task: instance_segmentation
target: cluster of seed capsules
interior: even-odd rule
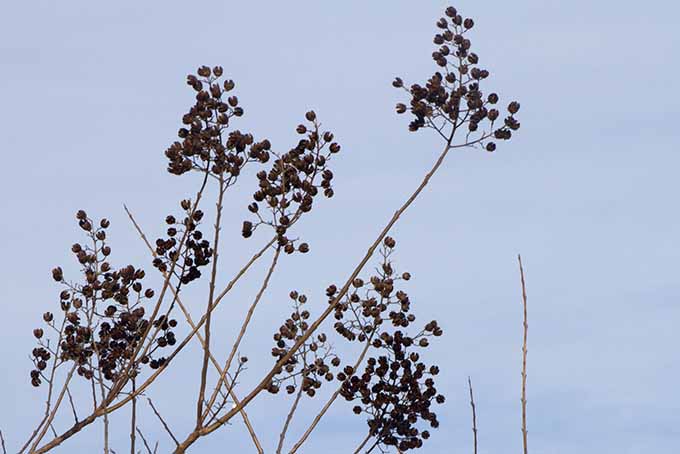
[[[427,345],[424,338],[418,340],[398,330],[392,335],[383,332],[380,337],[385,354],[369,358],[362,374],[353,375],[342,383],[340,394],[348,400],[361,402],[353,407],[354,414],[367,414],[370,433],[377,438],[379,444],[387,446],[396,446],[402,451],[422,447],[422,440],[429,438],[430,434],[427,429],[421,430],[416,426],[420,420],[428,422],[432,428],[437,428],[439,424],[436,413],[432,409],[432,402],[442,404],[445,399],[436,389],[433,377],[440,372],[437,366],[426,366],[420,359],[419,353],[410,350]]]
[[[42,328],[36,328],[33,333],[41,345],[32,351],[36,368],[31,373],[31,383],[38,387],[46,376],[47,360],[55,355],[54,368],[62,363],[73,362],[79,375],[88,380],[94,378],[112,381],[117,379],[121,371],[128,367],[149,324],[143,305],[144,300],[154,298],[154,291],[141,285],[146,272],[131,265],[114,270],[108,260],[111,250],[106,241],[106,230],[110,224],[108,220],[102,218],[97,227],[84,210],[79,210],[76,215],[80,227],[90,239],[88,245],[74,244],[71,249],[81,266],[84,282],[76,283],[66,281],[61,266],[52,270],[52,278],[65,288],[59,294],[60,307],[63,317],[60,324],[56,322],[54,312],[43,313],[43,319],[50,330],[58,335],[57,345],[51,345]]]
[[[415,334],[410,336],[407,330],[417,319],[411,311],[411,302],[407,293],[394,288],[398,281],[407,281],[412,278],[409,272],[397,274],[390,259],[397,242],[392,237],[385,237],[381,253],[383,258],[379,273],[371,277],[368,282],[357,278],[352,284],[353,290],[335,309],[335,330],[349,341],[369,342],[373,349],[382,353],[369,357],[363,371],[354,371],[351,366],[337,376],[342,382],[340,393],[347,401],[355,402],[353,409],[354,414],[366,415],[370,431],[379,446],[395,446],[404,451],[422,446],[423,440],[429,438],[429,430],[420,430],[419,425],[423,420],[435,429],[439,424],[436,413],[432,409],[432,403],[444,403],[444,396],[437,393],[433,378],[439,371],[437,366],[427,366],[420,359],[420,354],[415,350],[428,348],[429,338],[441,336],[444,332],[435,320],[431,321]]]
[[[500,111],[495,107],[499,100],[498,94],[492,93],[485,97],[479,85],[490,76],[489,70],[478,67],[479,58],[477,54],[471,51],[471,43],[467,34],[474,25],[474,21],[470,18],[463,19],[454,6],[445,10],[446,17],[439,18],[436,25],[441,31],[434,36],[434,43],[440,47],[432,53],[432,58],[443,70],[435,72],[425,85],[414,84],[409,88],[405,87],[403,80],[397,77],[393,83],[393,87],[405,89],[411,97],[410,107],[403,103],[398,103],[395,110],[401,114],[410,111],[415,118],[409,125],[409,130],[416,131],[424,127],[436,129],[449,143],[457,131],[466,132],[465,145],[482,146],[489,152],[495,151],[497,143],[492,140],[510,140],[512,133],[520,128],[520,123],[515,117],[521,105],[514,100],[507,107],[507,115],[499,125]]]
[[[333,352],[325,332],[311,338],[288,359],[267,388],[270,393],[277,393],[284,384],[287,393],[291,394],[295,392],[298,387],[310,397],[314,397],[324,381],[329,382],[334,379],[334,374],[331,369],[340,365],[340,360]],[[271,352],[278,363],[289,351],[289,345],[293,344],[309,330],[309,324],[310,312],[303,308],[307,300],[306,295],[293,291],[289,295],[294,303],[294,310],[289,317],[279,328],[278,332],[274,334],[273,338],[276,343]]]
[[[166,238],[160,238],[156,240],[155,257],[152,263],[159,271],[164,273],[172,270],[179,280],[179,286],[188,284],[201,277],[200,268],[206,266],[210,263],[213,251],[208,240],[204,238],[202,231],[198,229],[204,215],[202,211],[193,206],[190,200],[182,200],[180,204],[185,216],[180,221],[173,215],[168,215],[165,220],[167,225]]]
[[[414,350],[428,348],[430,336],[442,336],[443,331],[436,321],[429,322],[413,336],[405,332],[417,319],[410,311],[411,302],[405,291],[394,289],[398,281],[408,281],[412,276],[407,272],[397,274],[390,259],[397,242],[392,237],[386,237],[381,248],[382,262],[377,274],[366,281],[359,278],[355,279],[346,297],[334,304],[335,331],[350,342],[356,341],[382,353],[369,358],[365,369],[360,373],[350,364],[342,366],[341,360],[329,346],[327,336],[323,333],[308,339],[281,368],[269,387],[270,392],[276,392],[289,380],[302,376],[303,391],[312,397],[324,381],[339,380],[340,394],[348,400],[357,403],[353,409],[354,413],[367,415],[370,430],[380,446],[397,446],[403,451],[422,446],[422,440],[429,438],[429,431],[417,428],[423,420],[436,428],[439,423],[431,404],[444,402],[444,397],[435,389],[433,376],[439,372],[438,366],[426,366],[420,359],[420,354]],[[290,297],[295,301],[295,310],[274,335],[275,346],[271,351],[277,362],[287,355],[290,349],[309,329],[309,312],[301,309],[308,297],[291,291]],[[333,284],[325,290],[331,304],[335,301],[339,289]],[[292,394],[300,384],[296,381],[285,388]],[[316,355],[311,361],[307,356],[311,351]]]
[[[328,167],[331,155],[338,153],[341,148],[330,131],[320,131],[320,125],[314,111],[309,111],[304,115],[307,123],[298,125],[295,131],[304,136],[291,151],[280,154],[273,151],[269,140],[255,141],[252,135],[238,130],[227,132],[233,117],[243,116],[243,110],[236,95],[230,95],[236,84],[231,80],[221,80],[224,70],[218,66],[211,68],[202,65],[195,75],[189,75],[186,82],[196,91],[196,102],[182,118],[183,125],[178,132],[179,140],[170,145],[165,153],[168,160],[168,172],[179,175],[195,170],[220,179],[228,186],[234,183],[248,162],[267,164],[274,155],[270,169],[257,172],[258,188],[253,195],[253,202],[248,205],[248,210],[256,216],[255,220],[243,221],[242,236],[249,238],[260,225],[268,225],[276,232],[278,244],[288,255],[297,252],[305,253],[309,251],[309,245],[296,239],[287,238],[286,233],[301,216],[312,209],[314,197],[321,192],[327,197],[332,197],[334,193],[332,185],[333,173]]]
[[[262,225],[268,225],[276,232],[278,244],[285,252],[290,254],[297,251],[304,253],[309,252],[309,245],[305,243],[296,244],[294,240],[288,238],[287,233],[303,214],[312,210],[314,198],[321,192],[329,198],[335,194],[332,185],[334,174],[328,167],[332,156],[340,151],[341,147],[334,139],[333,133],[329,131],[322,132],[315,111],[308,111],[305,115],[308,124],[299,124],[296,129],[297,133],[304,136],[295,147],[280,155],[276,155],[269,170],[263,170],[257,173],[258,189],[253,195],[253,201],[247,209],[258,218],[254,221],[246,220],[243,224],[242,235],[247,238],[251,237],[256,228]],[[262,205],[268,210],[268,215],[263,215]]]
[[[170,145],[165,154],[168,159],[168,171],[179,176],[192,170],[207,172],[213,176],[229,180],[238,177],[247,162],[256,161],[263,163],[268,162],[270,144],[268,140],[255,142],[252,135],[235,130],[230,132],[225,138],[225,132],[228,128],[233,117],[243,116],[243,111],[236,96],[228,94],[236,87],[232,80],[221,80],[223,69],[218,66],[211,68],[203,66],[198,69],[197,75],[188,75],[187,82],[196,92],[196,102],[182,118],[183,126],[178,132],[179,140]]]

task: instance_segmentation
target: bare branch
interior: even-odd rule
[[[5,443],[5,441],[1,429],[0,431],[0,444],[2,448],[3,454],[7,454]]]
[[[371,438],[372,436],[370,432],[369,430],[369,432],[356,449],[355,448],[354,454],[358,454],[361,450],[367,443]]]
[[[112,388],[106,401],[107,404],[113,401],[124,387],[129,379],[129,373],[131,368],[136,363],[135,359],[142,353],[142,356],[146,355],[153,342],[148,342],[145,348],[144,346],[145,342],[151,332],[159,312],[166,293],[170,285],[171,277],[178,262],[179,256],[172,262],[165,279],[156,303],[148,321],[148,326],[142,334],[139,344],[132,355],[127,365],[120,375],[120,379],[115,384]],[[203,195],[208,179],[209,172],[207,171],[200,188],[196,195],[195,200],[191,208],[190,218],[192,218],[199,205]],[[189,229],[185,229],[178,246],[178,250],[182,248],[186,241],[189,234]],[[160,329],[160,324],[155,330],[153,338]],[[126,404],[131,399],[123,400]],[[150,377],[147,382],[152,378]]]
[[[38,444],[42,439],[45,435],[48,429],[51,425],[54,419],[66,392],[66,388],[72,377],[76,369],[76,364],[74,364],[65,380],[64,384],[56,402],[55,401],[54,407],[45,420],[42,429],[35,439],[31,448],[31,453],[35,450]],[[46,410],[47,412],[49,409],[49,398],[48,400],[48,406]]]
[[[192,329],[196,334],[198,341],[204,346],[204,341],[190,314],[174,288],[171,288],[174,298],[184,315],[186,320]],[[149,242],[143,231],[128,208],[124,206],[126,213],[143,241],[154,258],[157,256],[156,252]],[[240,413],[259,454],[263,454],[263,449],[259,440],[251,424],[245,409],[242,409]],[[221,377],[223,372],[219,364],[212,354],[210,354],[210,360]],[[263,248],[251,261],[247,266],[253,263],[270,247],[273,240]],[[231,386],[228,392],[237,406],[240,401]]]
[[[342,388],[342,383],[331,396],[312,422],[305,432],[292,448],[289,452],[289,454],[295,454],[302,445],[306,441],[320,421],[339,395]],[[353,370],[358,370],[370,346],[375,333],[375,329],[367,338],[362,352],[353,366]],[[351,376],[346,379],[349,380]]]
[[[218,198],[216,206],[216,218],[214,226],[213,255],[211,275],[209,283],[209,294],[206,312],[206,319],[204,335],[204,352],[200,378],[200,386],[197,400],[196,419],[196,429],[202,425],[203,415],[203,405],[205,397],[205,390],[207,383],[207,375],[210,352],[211,324],[212,307],[214,302],[216,280],[217,278],[217,267],[219,255],[218,251],[220,235],[222,210],[223,206],[223,198],[225,190],[223,176],[221,173],[219,179],[220,184],[218,190]]]
[[[75,423],[77,423],[79,419],[78,418],[75,406],[73,400],[70,390],[68,386],[66,386],[67,393],[70,404],[75,421]]]
[[[255,310],[269,283],[271,277],[275,269],[281,251],[281,247],[277,247],[270,266],[261,287],[249,309],[236,340],[233,345],[231,351],[223,369],[209,403],[211,407],[218,395],[218,391],[226,380],[226,376],[229,370],[234,357],[246,332]],[[202,418],[205,419],[205,414]]]
[[[44,432],[41,433],[42,426],[48,421],[51,405],[52,396],[54,388],[54,382],[58,358],[58,355],[54,355],[51,368],[50,377],[48,381],[48,395],[46,401],[44,416],[29,438],[20,450],[18,454],[22,454],[28,447],[35,438],[40,433],[40,437],[44,437]],[[64,319],[59,330],[58,341],[61,342],[66,319]],[[34,449],[38,442],[40,441],[38,440],[31,449]],[[68,385],[67,381],[66,385]]]
[[[174,435],[153,404],[153,403],[150,398],[146,398],[153,411],[160,421],[166,431],[175,443],[179,447],[179,443],[177,439]]]
[[[518,259],[519,264],[522,290],[523,318],[523,335],[522,358],[522,383],[521,394],[522,416],[523,453],[528,454],[527,439],[526,416],[526,381],[527,337],[528,330],[527,315],[527,299],[524,272],[521,257],[519,254]]]
[[[136,405],[137,399],[133,397],[132,403],[131,420],[131,424],[130,441],[131,439],[130,448],[130,453],[135,454],[135,445],[136,437],[135,439],[136,429]],[[135,388],[135,381],[133,378],[132,383],[132,389],[134,394]]]
[[[284,443],[286,434],[302,395],[303,389],[302,385],[300,385],[294,401],[288,414],[281,432],[279,438],[279,442],[277,447],[276,454],[280,454],[282,452],[283,444]]]
[[[139,428],[138,426],[136,429],[136,431],[142,439],[143,442],[148,453],[148,454],[152,454],[152,452],[143,434]]]
[[[477,436],[476,413],[476,408],[474,400],[473,393],[472,385],[470,377],[468,377],[469,392],[470,398],[470,402],[472,413],[472,421],[473,443],[473,454],[477,454]]]

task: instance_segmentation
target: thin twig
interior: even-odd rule
[[[160,421],[166,431],[175,443],[179,447],[179,443],[177,439],[174,435],[153,404],[153,403],[150,398],[146,398],[153,411]]]
[[[473,443],[473,454],[477,454],[477,436],[476,413],[476,408],[474,400],[473,393],[472,385],[470,377],[468,377],[469,392],[470,398],[470,403],[472,411],[472,421]]]
[[[259,302],[268,286],[271,277],[276,267],[279,256],[280,256],[281,248],[277,247],[270,266],[261,287],[249,309],[236,340],[235,340],[228,358],[221,373],[214,391],[209,402],[209,406],[212,406],[218,394],[218,391],[226,380],[226,376],[229,370],[234,357],[246,332],[252,317]],[[204,415],[202,420],[204,420],[206,415]]]
[[[359,445],[356,449],[355,448],[354,454],[358,454],[361,450],[371,438],[372,436],[372,435],[369,430],[369,432],[366,437]]]
[[[52,423],[54,419],[66,392],[66,388],[72,377],[76,369],[76,364],[74,364],[66,378],[63,386],[55,404],[44,423],[43,428],[35,439],[31,448],[29,452],[33,452],[42,439],[45,435]],[[47,409],[49,411],[49,403]]]
[[[302,395],[303,389],[302,384],[300,384],[297,394],[289,412],[286,419],[279,438],[279,442],[277,447],[276,454],[280,454],[282,451],[285,438],[287,432]]]
[[[136,398],[133,398],[132,402],[131,421],[131,430],[130,435],[131,445],[130,450],[131,454],[135,454],[135,444],[136,438],[135,440],[136,424]],[[135,388],[135,381],[133,378],[132,383],[132,390],[134,394]]]
[[[171,287],[171,290],[176,301],[191,328],[196,335],[203,348],[205,344],[203,339],[189,312],[177,293],[175,289]],[[240,413],[243,419],[245,425],[254,443],[259,454],[263,454],[264,451],[251,423],[245,409],[241,409]],[[148,240],[144,232],[141,228],[128,208],[124,206],[126,213],[143,241],[154,258],[158,256]],[[210,354],[210,360],[221,377],[223,372],[219,364],[212,354]],[[251,260],[245,269],[264,253],[272,243],[270,242],[258,253]],[[232,388],[229,389],[229,393],[236,405],[240,402],[235,392]],[[231,283],[232,286],[240,276],[237,276]]]
[[[139,428],[138,426],[136,429],[136,430],[140,437],[141,437],[146,449],[148,453],[148,454],[152,454],[152,452],[143,434]]]
[[[46,432],[41,430],[43,426],[48,420],[51,407],[52,396],[54,388],[55,375],[56,371],[57,363],[59,356],[55,354],[52,363],[50,375],[48,382],[48,395],[46,401],[44,416],[29,438],[20,450],[18,454],[22,454],[32,443],[36,436],[43,437]],[[66,321],[64,317],[59,332],[58,342],[61,342]],[[31,450],[35,449],[40,440],[38,440],[31,446]],[[64,385],[67,386],[68,382]]]
[[[76,423],[79,421],[76,410],[70,390],[68,386],[66,386],[67,393],[70,404],[74,418]]]
[[[342,388],[342,383],[331,396],[312,422],[305,432],[290,450],[288,454],[295,454],[297,451],[308,438],[330,407],[338,397]],[[371,344],[374,335],[376,331],[373,330],[367,339],[360,355],[353,366],[353,370],[358,370]],[[352,377],[348,377],[346,381],[350,379]]]
[[[1,429],[0,431],[0,442],[3,452],[3,454],[7,454],[5,443],[5,441]]]
[[[178,257],[172,260],[166,278],[163,283],[158,297],[151,314],[148,319],[148,326],[143,332],[137,346],[127,364],[120,375],[120,377],[113,386],[104,406],[113,401],[124,387],[130,377],[130,369],[136,364],[136,360],[141,352],[141,357],[147,355],[150,348],[156,335],[161,328],[159,323],[145,348],[144,345],[155,324],[154,323],[162,305],[167,290],[171,287],[170,282],[179,259]],[[209,172],[206,172],[204,179],[192,205],[188,218],[191,219],[198,208],[200,202],[207,184]],[[189,234],[189,229],[185,229],[177,248],[179,252],[184,246]],[[127,400],[123,399],[118,405],[120,405]],[[109,410],[104,412],[108,414]],[[148,383],[151,378],[149,376]]]
[[[206,314],[207,317],[204,330],[204,352],[202,366],[200,376],[200,386],[197,400],[196,417],[196,428],[202,427],[203,419],[203,407],[205,396],[205,391],[207,384],[207,376],[210,352],[212,308],[214,302],[219,253],[218,252],[221,226],[221,220],[223,208],[223,200],[225,189],[225,182],[222,174],[220,173],[219,179],[218,198],[216,206],[216,218],[214,226],[214,235],[211,274],[209,285],[209,293]]]
[[[528,454],[527,439],[526,416],[526,378],[527,342],[528,325],[527,320],[527,299],[524,272],[521,257],[518,253],[518,260],[519,264],[522,290],[523,318],[523,335],[522,358],[522,384],[521,393],[522,417],[523,454]]]

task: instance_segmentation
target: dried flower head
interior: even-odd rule
[[[478,66],[479,56],[472,50],[469,32],[474,26],[474,21],[470,18],[463,19],[456,8],[450,7],[445,10],[445,17],[440,18],[435,25],[439,30],[433,40],[437,48],[432,54],[432,58],[441,69],[435,72],[425,84],[414,84],[407,88],[402,79],[397,77],[391,85],[406,91],[410,97],[409,108],[404,103],[397,103],[396,112],[402,114],[409,110],[414,117],[409,126],[409,130],[417,131],[423,128],[432,128],[451,146],[474,146],[493,152],[496,148],[496,143],[492,140],[509,140],[520,125],[515,116],[519,110],[519,102],[513,101],[507,107],[508,114],[499,125],[500,111],[495,107],[500,97],[495,93],[485,95],[481,88],[490,74],[488,70]],[[457,131],[465,132],[465,140],[454,145],[453,139]]]

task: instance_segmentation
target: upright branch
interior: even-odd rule
[[[521,257],[522,256],[518,255],[518,260],[520,272],[522,292],[523,316],[523,333],[522,356],[522,373],[521,396],[522,418],[521,426],[523,443],[523,453],[528,454],[527,439],[526,416],[526,379],[527,339],[528,328],[527,317],[527,299],[524,272]]]
[[[476,408],[474,400],[473,393],[472,385],[470,377],[468,377],[469,392],[470,398],[470,402],[472,414],[472,421],[473,443],[473,454],[477,454],[477,436],[476,413]]]
[[[280,434],[279,437],[279,442],[276,450],[276,454],[281,454],[283,447],[286,435],[290,424],[296,411],[302,396],[302,394],[305,389],[304,387],[300,386],[296,394],[296,396],[287,416]]]
[[[147,450],[147,454],[152,454],[156,450],[152,451],[147,441],[139,427],[137,427],[136,430],[138,435],[139,435],[142,440],[146,450]]]
[[[238,335],[232,346],[231,350],[223,368],[217,368],[220,375],[217,383],[210,399],[208,402],[207,407],[202,419],[204,420],[208,411],[213,405],[222,386],[226,381],[231,365],[249,325],[251,319],[257,306],[261,299],[267,287],[276,267],[281,250],[281,248],[277,246],[272,261],[264,280],[255,298],[248,311],[245,319],[242,325]],[[226,386],[229,393],[233,393],[233,386]],[[242,363],[245,357],[240,359]]]
[[[168,425],[162,417],[161,415],[154,405],[151,399],[149,398],[148,397],[147,401],[152,410],[161,423],[164,429],[168,434],[175,444],[176,445],[180,444],[179,443],[177,439],[173,433],[170,429]]]
[[[222,174],[219,175],[218,199],[216,206],[216,218],[214,226],[214,233],[212,263],[212,269],[209,284],[209,293],[206,314],[207,316],[205,325],[204,342],[203,346],[204,350],[203,360],[200,377],[200,385],[197,402],[196,424],[198,428],[202,422],[203,404],[205,397],[205,392],[210,352],[211,324],[212,307],[214,302],[215,289],[216,285],[219,243],[223,205],[223,200],[225,189],[225,182]]]
[[[188,310],[177,293],[173,290],[173,295],[193,333],[195,332],[198,340],[202,348],[205,348],[205,343]],[[155,260],[157,255],[154,249],[149,242],[145,234],[128,208],[123,206],[134,227],[139,234],[142,240]],[[261,444],[253,428],[245,409],[242,409],[241,414],[245,425],[259,453],[263,453]],[[231,289],[233,285],[243,274],[247,269],[265,250],[271,246],[273,240],[258,253],[254,257],[229,285],[227,291]],[[218,363],[212,354],[210,354],[210,360],[220,376],[223,374],[223,370]],[[229,389],[229,393],[234,402],[238,403],[239,399],[233,389]],[[163,273],[163,277],[166,278],[166,273]]]
[[[136,428],[137,424],[136,419],[136,398],[133,398],[132,402],[131,419],[130,442],[130,454],[136,454]],[[132,390],[134,394],[135,388],[135,382],[133,379],[132,384]]]

